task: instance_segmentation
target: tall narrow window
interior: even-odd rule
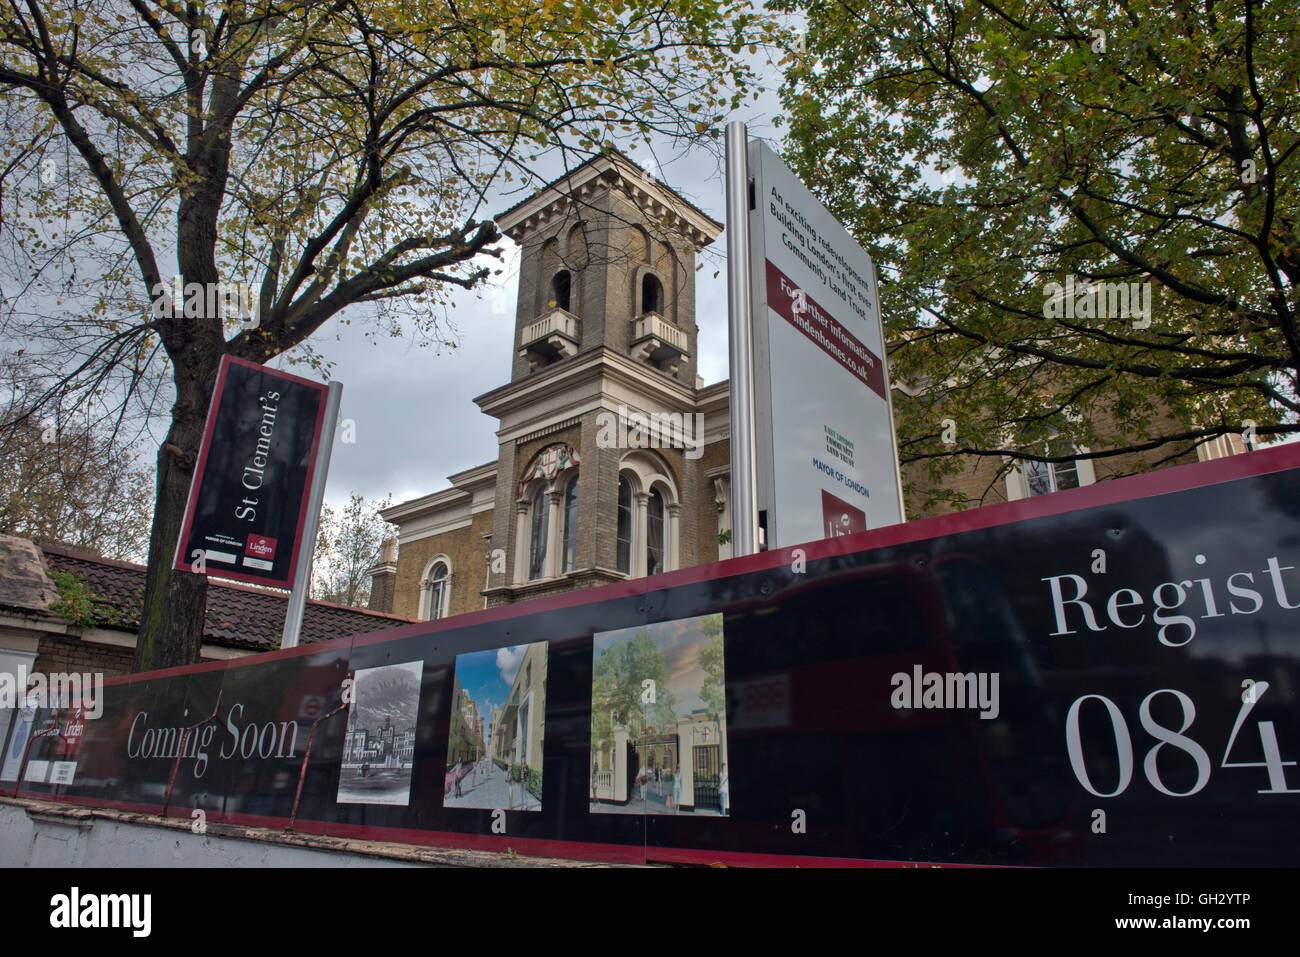
[[[660,492],[655,488],[649,495],[647,514],[647,552],[646,573],[651,576],[664,570],[664,501]]]
[[[553,277],[552,284],[552,297],[559,309],[570,311],[571,291],[571,274],[566,270],[562,270]]]
[[[430,574],[429,598],[428,615],[429,620],[435,620],[445,616],[446,612],[447,597],[449,590],[449,570],[446,564],[440,561],[435,565]]]
[[[617,570],[626,574],[631,574],[631,549],[633,518],[631,484],[627,478],[620,476],[618,496],[617,531]]]
[[[564,496],[563,572],[573,571],[576,567],[576,540],[578,520],[578,480],[576,476],[570,480]]]
[[[658,279],[654,275],[647,274],[643,277],[641,295],[642,313],[655,312],[663,312],[663,298],[662,287]]]
[[[532,504],[529,573],[529,580],[541,578],[544,573],[547,544],[547,538],[549,521],[547,495],[545,485],[539,487],[533,498]]]

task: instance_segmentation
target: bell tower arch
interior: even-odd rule
[[[694,308],[695,256],[721,232],[721,225],[617,151],[597,156],[496,218],[499,228],[522,247],[511,382],[517,382],[581,353],[606,347],[689,386],[695,384],[698,332]]]

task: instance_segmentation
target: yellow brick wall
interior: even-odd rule
[[[475,513],[469,526],[409,542],[400,547],[393,613],[413,619],[420,615],[421,580],[430,561],[439,554],[444,554],[450,559],[452,574],[449,614],[459,614],[482,609],[487,557],[483,535],[492,531],[493,510]]]

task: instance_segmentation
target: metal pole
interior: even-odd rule
[[[310,589],[310,578],[321,509],[341,400],[342,384],[331,380],[328,388],[323,429],[307,505],[308,520],[300,546],[299,559],[287,608],[281,648],[298,647],[303,616]]]
[[[732,554],[737,557],[757,552],[758,528],[755,451],[755,427],[752,316],[750,273],[748,139],[744,122],[729,122],[725,132],[726,158],[726,215],[728,292],[730,445],[732,509]]]

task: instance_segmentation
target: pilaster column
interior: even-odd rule
[[[547,545],[543,575],[549,578],[559,576],[561,567],[563,546],[561,526],[563,491],[556,486],[547,491],[548,513],[548,524]]]
[[[647,576],[648,507],[649,493],[644,491],[638,491],[634,493],[636,508],[632,544],[632,578],[643,577]]]
[[[667,527],[665,531],[665,544],[664,571],[676,570],[679,566],[679,550],[680,544],[679,519],[681,508],[679,502],[666,505],[667,521]]]
[[[682,780],[680,808],[694,810],[693,775],[694,751],[694,734],[693,723],[689,717],[679,717],[677,721],[677,732],[679,744],[679,754],[678,761]]]
[[[614,802],[618,804],[626,804],[628,799],[627,783],[626,749],[628,741],[628,729],[624,726],[615,726],[614,731],[614,751],[612,787]]]
[[[516,502],[516,527],[515,556],[513,578],[515,584],[522,584],[527,581],[528,573],[529,539],[529,503],[525,498]]]
[[[729,476],[719,476],[714,478],[715,494],[715,503],[718,513],[717,533],[720,535],[723,531],[731,529]],[[732,551],[731,542],[718,545],[718,559],[723,560],[732,557]]]

